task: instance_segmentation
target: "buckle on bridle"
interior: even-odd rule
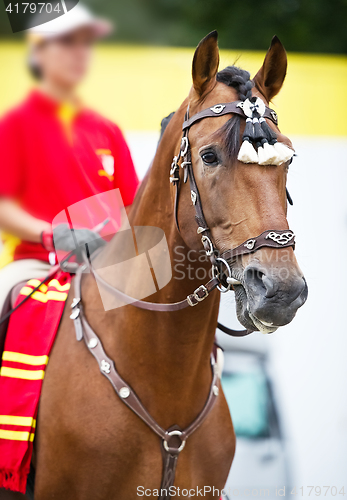
[[[201,241],[205,249],[206,255],[209,256],[213,255],[214,251],[214,248],[212,242],[208,236],[204,235],[203,235],[201,239]],[[206,249],[207,246],[208,245],[209,248]],[[207,244],[206,246],[205,243],[207,243]]]
[[[179,176],[176,177],[176,173],[177,175],[179,171],[178,159],[180,158],[177,156],[175,156],[171,165],[170,174],[170,182],[172,183],[179,182]]]
[[[190,306],[195,306],[200,302],[204,300],[209,294],[209,293],[205,285],[200,285],[193,293],[187,296],[187,301]],[[199,295],[200,292],[204,293],[202,294],[204,295]],[[196,302],[192,302],[194,301],[191,299],[195,299]]]
[[[185,136],[183,136],[181,142],[180,153],[181,157],[187,156],[186,155],[188,151],[189,145],[189,143],[188,138]]]

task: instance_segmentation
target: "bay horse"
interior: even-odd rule
[[[37,423],[33,462],[36,473],[35,500],[127,500],[139,497],[158,498],[163,466],[159,436],[122,402],[107,379],[100,375],[99,366],[82,341],[77,343],[70,308],[74,295],[72,291],[69,296],[44,379]],[[199,415],[209,397],[212,375],[210,362],[218,316],[219,292],[213,289],[201,304],[175,311],[155,312],[128,305],[105,311],[94,276],[90,273],[82,276],[81,292],[85,317],[102,342],[106,353],[114,362],[120,375],[135,392],[148,412],[162,428],[168,429],[175,424],[184,429]],[[181,177],[176,222],[174,204],[177,186],[168,180],[171,162],[180,150],[183,122],[193,116],[205,109],[218,109],[218,104],[236,102],[248,92],[264,101],[266,106],[281,89],[287,70],[286,53],[278,38],[274,37],[261,68],[251,81],[248,73],[233,66],[218,72],[219,54],[216,32],[212,32],[200,42],[194,55],[192,71],[193,85],[188,96],[170,121],[160,141],[151,167],[140,187],[128,215],[131,227],[150,226],[164,230],[172,263],[176,259],[178,247],[184,258],[184,268],[191,267],[191,273],[179,278],[174,266],[170,282],[147,299],[157,303],[179,302],[202,284],[195,271],[202,268],[208,273],[211,267],[210,260],[191,259],[192,252],[201,252],[201,234],[197,234],[195,206],[189,183],[182,180],[183,169],[173,169]],[[245,123],[239,115],[222,114],[197,121],[189,129],[191,163],[205,218],[215,247],[221,254],[270,229],[281,233],[289,231],[286,215],[286,180],[289,161],[279,165],[246,164],[236,159]],[[231,263],[238,318],[249,332],[259,330],[269,333],[291,321],[307,296],[307,285],[296,260],[292,246],[278,247],[264,246],[239,256]],[[235,435],[226,400],[221,389],[213,407],[198,429],[191,435],[178,459],[175,480],[175,497],[197,496],[195,488],[203,488],[205,499],[218,498],[227,478],[235,452]],[[121,249],[115,237],[106,246],[98,257],[107,265]],[[266,120],[280,142],[292,148],[290,140],[281,133],[272,120]],[[141,275],[130,272],[127,279],[141,281]]]

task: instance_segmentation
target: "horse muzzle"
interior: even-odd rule
[[[290,269],[284,268],[268,269],[258,263],[250,263],[244,270],[242,279],[240,285],[234,286],[239,319],[246,328],[259,330],[263,333],[273,333],[278,327],[286,325],[292,321],[298,309],[306,302],[308,294],[308,287],[305,279],[298,269]]]

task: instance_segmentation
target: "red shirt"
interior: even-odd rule
[[[58,213],[71,205],[89,197],[119,187],[125,207],[132,203],[138,184],[138,180],[127,144],[119,128],[114,124],[93,111],[82,109],[68,119],[62,115],[63,106],[35,90],[22,104],[7,114],[0,122],[0,149],[1,153],[0,176],[0,194],[16,199],[22,208],[36,218],[51,222]],[[10,246],[13,260],[21,258],[36,258],[48,260],[48,252],[39,244],[19,241],[12,238]],[[7,250],[7,254],[1,265],[8,263],[12,259]]]

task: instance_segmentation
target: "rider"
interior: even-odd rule
[[[118,187],[125,207],[132,203],[138,184],[138,180],[127,144],[119,128],[113,123],[83,106],[76,96],[76,87],[82,80],[88,68],[93,45],[96,39],[108,34],[112,28],[109,23],[96,18],[82,5],[78,4],[66,14],[35,29],[28,30],[29,58],[29,69],[38,81],[38,85],[21,104],[7,114],[0,122],[1,177],[0,184],[0,227],[2,231],[3,246],[0,256],[0,311],[8,293],[16,283],[31,278],[44,277],[56,260],[54,249],[51,223],[56,215],[69,206],[92,196]],[[58,236],[62,240],[72,236],[62,230]]]

